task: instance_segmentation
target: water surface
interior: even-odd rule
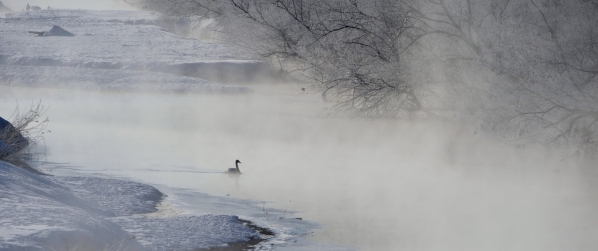
[[[0,87],[0,114],[5,117],[13,111],[17,100],[22,108],[38,100],[49,107],[50,132],[45,136],[46,154],[41,160],[59,164],[45,164],[39,167],[50,173],[60,174],[71,173],[119,177],[177,189],[188,189],[212,195],[263,201],[264,215],[275,217],[287,216],[286,212],[299,212],[293,216],[320,223],[324,226],[308,237],[313,240],[367,250],[589,250],[598,248],[598,218],[593,174],[572,166],[569,160],[560,162],[560,156],[544,154],[537,149],[514,149],[474,135],[474,129],[448,123],[386,119],[374,120],[327,116],[325,108],[331,104],[322,101],[318,95],[308,95],[295,85],[252,86],[256,91],[251,94],[221,95],[87,92],[66,90]],[[241,160],[241,176],[232,176],[221,173],[233,166],[236,159]]]

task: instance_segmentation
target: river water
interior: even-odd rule
[[[321,101],[319,95],[303,92],[299,85],[252,86],[254,93],[226,95],[91,92],[85,91],[0,87],[0,115],[6,117],[13,112],[17,101],[22,109],[39,100],[49,108],[45,115],[50,121],[41,159],[43,171],[58,174],[70,173],[118,177],[178,189],[187,189],[211,195],[261,201],[266,215],[288,215],[319,223],[323,226],[308,236],[309,240],[367,250],[590,250],[598,248],[598,218],[594,173],[575,166],[567,159],[535,149],[514,149],[476,135],[472,129],[448,123],[383,119],[374,120],[329,116],[325,109],[332,104]],[[240,159],[241,176],[232,176],[221,173],[233,166],[236,159]]]

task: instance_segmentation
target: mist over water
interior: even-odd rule
[[[265,217],[289,216],[292,211],[305,220],[321,223],[323,227],[308,238],[318,241],[355,247],[361,250],[591,250],[598,247],[596,202],[594,173],[576,165],[569,159],[561,160],[567,153],[547,153],[539,148],[512,148],[475,134],[473,130],[456,124],[427,121],[373,120],[331,117],[322,112],[329,104],[320,100],[318,95],[305,95],[297,85],[251,86],[257,90],[251,94],[225,95],[170,95],[145,93],[119,93],[2,87],[0,94],[0,114],[12,114],[17,99],[22,108],[40,99],[47,107],[51,133],[46,135],[47,162],[66,163],[61,166],[44,164],[39,167],[53,174],[78,174],[108,175],[222,196],[264,201]],[[240,160],[241,177],[232,177],[221,172],[234,165],[235,158]]]
[[[175,189],[186,189],[212,195],[263,201],[264,217],[297,217],[322,224],[322,228],[309,235],[310,240],[369,250],[597,250],[598,227],[596,171],[592,164],[577,162],[571,151],[545,149],[533,146],[515,147],[505,143],[506,139],[495,139],[476,133],[476,129],[450,121],[435,120],[371,119],[327,116],[326,109],[333,104],[322,101],[317,93],[304,93],[299,84],[248,85],[255,93],[229,95],[205,94],[117,93],[67,90],[0,87],[0,117],[13,114],[17,102],[22,109],[41,100],[49,109],[45,115],[50,119],[45,145],[38,149],[46,152],[38,164],[43,171],[57,175],[96,175],[117,177]],[[32,0],[28,4],[57,8],[114,9],[129,8],[118,1]],[[24,9],[26,2],[19,0],[2,0],[4,4],[15,10]],[[240,160],[241,177],[222,173],[233,166],[236,159]],[[219,212],[223,214],[239,214],[235,212]]]

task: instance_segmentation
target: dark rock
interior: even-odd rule
[[[45,33],[44,36],[74,36],[74,34],[65,30],[62,28],[56,25],[54,25],[51,30]]]
[[[54,25],[51,30],[45,32],[29,31],[27,32],[30,33],[35,34],[38,36],[45,36],[43,37],[50,36],[74,36],[74,34],[65,30],[62,28],[56,25]]]

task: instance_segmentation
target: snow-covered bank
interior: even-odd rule
[[[260,238],[258,232],[247,225],[236,216],[218,215],[181,215],[161,217],[152,217],[146,213],[157,212],[157,206],[163,196],[161,192],[151,186],[129,181],[89,177],[59,177],[39,176],[4,162],[0,162],[0,250],[189,250],[213,247]]]
[[[0,211],[2,215],[0,226],[0,250],[70,250],[77,246],[92,249],[100,249],[106,246],[118,246],[123,240],[127,240],[124,250],[141,250],[142,246],[136,240],[128,240],[130,236],[120,226],[105,219],[107,217],[114,216],[113,212],[104,210],[94,207],[91,203],[73,195],[68,187],[62,185],[51,179],[33,174],[4,162],[0,162]]]
[[[118,69],[141,70],[170,73],[226,82],[241,81],[248,81],[270,74],[268,67],[253,54],[219,43],[204,42],[178,36],[155,25],[150,25],[152,20],[158,20],[157,16],[147,12],[133,11],[49,10],[34,12],[23,12],[6,14],[7,18],[0,19],[0,31],[2,31],[2,43],[0,43],[0,64],[31,66],[63,66],[102,69]],[[35,37],[26,31],[47,31],[54,25],[58,25],[68,31],[74,33],[75,37]]]

